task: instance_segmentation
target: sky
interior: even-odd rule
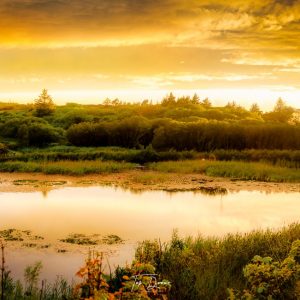
[[[159,100],[172,90],[176,96],[198,93],[201,99],[209,97],[215,105],[222,105],[234,100],[241,105],[248,106],[255,101],[264,109],[271,109],[280,96],[290,105],[300,109],[300,0],[187,0],[0,0],[0,100],[24,102],[29,102],[38,96],[42,88],[47,88],[56,103],[74,102],[89,103],[99,103],[107,97],[128,101],[140,101],[146,99]]]

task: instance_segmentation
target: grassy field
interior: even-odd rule
[[[10,151],[5,155],[0,156],[0,161],[18,160],[21,161],[52,161],[69,160],[73,161],[88,160],[98,160],[96,159],[115,161],[123,161],[144,164],[149,162],[168,161],[199,159],[204,159],[222,161],[264,162],[273,165],[292,168],[300,168],[300,150],[257,150],[253,149],[240,151],[236,150],[216,150],[209,152],[198,152],[193,150],[189,151],[177,151],[173,150],[165,151],[158,151],[150,147],[143,149],[131,149],[119,147],[87,147],[65,146],[56,146],[41,148],[22,148],[14,151]]]
[[[242,180],[249,180],[271,182],[300,182],[300,174],[299,169],[275,166],[265,163],[230,161],[189,160],[184,160],[180,161],[170,161],[151,163],[147,164],[145,170],[139,175],[133,176],[133,182],[144,183],[163,182],[171,178],[166,173],[191,174],[202,174],[214,177],[223,177]],[[5,161],[0,164],[0,172],[38,172],[46,174],[80,175],[89,174],[111,173],[127,171],[136,169],[138,165],[133,163],[121,161],[82,160],[78,161],[63,160],[61,161],[49,161]],[[155,174],[146,171],[156,171]]]
[[[45,162],[36,162],[8,161],[0,164],[0,172],[40,172],[46,174],[78,175],[91,174],[112,173],[126,171],[136,168],[136,164],[124,162],[106,161],[73,161]]]
[[[173,173],[198,173],[216,177],[225,177],[243,180],[251,180],[271,182],[300,182],[300,174],[299,169],[275,166],[265,163],[250,162],[230,161],[219,161],[197,160],[187,160],[183,161],[172,161],[152,163],[148,164],[149,169],[160,172]]]
[[[151,147],[144,149],[131,149],[119,147],[86,147],[64,146],[53,146],[55,147],[37,148],[28,148],[18,149],[18,151],[10,151],[6,156],[0,155],[0,161],[22,161],[26,162],[31,161],[55,161],[68,160],[73,161],[88,160],[119,161],[123,161],[143,164],[149,162],[171,160],[177,160],[192,159],[208,157],[208,155],[204,153],[200,153],[193,151],[165,151],[157,152]]]

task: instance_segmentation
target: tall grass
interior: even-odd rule
[[[262,150],[252,149],[239,151],[237,150],[217,150],[210,152],[184,151],[177,151],[173,150],[165,151],[157,151],[150,146],[145,149],[132,149],[117,147],[87,147],[65,146],[53,146],[45,148],[26,148],[20,149],[16,152],[11,151],[8,155],[0,156],[0,161],[16,160],[23,161],[51,161],[70,160],[74,161],[83,160],[97,160],[95,159],[133,162],[142,164],[150,162],[166,161],[171,160],[173,161],[191,159],[206,159],[224,161],[263,162],[273,165],[292,168],[300,168],[300,150]]]
[[[275,166],[265,163],[230,161],[218,161],[196,160],[186,160],[184,161],[172,161],[152,163],[148,164],[148,168],[155,171],[171,173],[198,173],[218,177],[226,177],[244,180],[251,180],[273,182],[300,182],[300,173],[298,169]]]
[[[138,245],[135,255],[136,261],[140,265],[149,263],[155,267],[155,271],[162,278],[170,280],[172,285],[170,299],[176,300],[189,299],[201,299],[205,300],[222,299],[227,299],[227,288],[241,290],[245,289],[246,285],[242,270],[251,260],[256,255],[272,257],[276,261],[282,261],[288,254],[293,242],[300,239],[300,223],[295,223],[277,230],[259,230],[244,234],[229,234],[222,238],[199,236],[195,238],[191,237],[182,238],[175,232],[169,242],[162,244],[158,241],[144,241]],[[21,284],[16,282],[7,274],[5,289],[6,299],[78,299],[74,292],[74,286],[59,278],[54,285],[43,286],[41,290],[37,284],[40,269],[35,266],[26,268],[27,282],[24,290]],[[127,270],[118,268],[119,271]],[[128,273],[121,274],[118,278]]]
[[[0,161],[55,161],[68,160],[72,161],[89,160],[98,160],[96,159],[115,161],[123,161],[143,164],[148,162],[169,160],[192,159],[199,157],[200,154],[193,151],[180,151],[182,152],[173,151],[157,152],[151,147],[144,149],[132,149],[116,147],[86,147],[64,146],[54,146],[56,147],[42,148],[26,148],[22,149],[17,152],[10,152],[8,155],[0,156]]]
[[[181,238],[174,234],[172,240],[161,248],[160,245],[154,246],[159,242],[152,242],[153,246],[151,248],[151,242],[145,243],[141,246],[146,248],[138,251],[142,253],[148,253],[147,259],[157,267],[157,271],[164,277],[172,282],[171,296],[170,299],[201,299],[205,300],[220,299],[227,299],[227,288],[230,287],[241,290],[246,288],[242,271],[245,265],[248,264],[255,255],[266,256],[270,256],[275,260],[281,260],[286,257],[290,249],[292,242],[300,238],[300,224],[293,224],[278,231],[269,230],[263,231],[255,231],[245,234],[230,234],[222,238],[205,238],[201,236],[194,238],[189,237],[185,238]],[[149,248],[161,250],[152,252],[152,258],[149,254]]]
[[[133,169],[137,166],[135,164],[124,162],[102,161],[73,161],[45,162],[35,162],[9,161],[0,164],[0,172],[39,172],[47,174],[81,175],[87,174],[108,173],[121,172],[128,170]]]
[[[194,173],[217,177],[225,177],[243,180],[252,180],[270,182],[300,182],[300,174],[299,169],[274,166],[264,163],[259,163],[224,161],[190,160],[182,161],[171,161],[151,163],[147,165],[147,169],[163,173],[175,173],[190,174]],[[39,172],[47,174],[54,174],[77,175],[120,172],[134,169],[138,166],[133,163],[125,162],[96,160],[92,161],[88,160],[76,161],[63,160],[64,161],[8,161],[0,163],[0,172]],[[134,180],[137,182],[150,182],[165,181],[162,174],[152,174],[142,173],[142,178]]]
[[[236,161],[261,162],[266,162],[271,164],[280,166],[285,167],[296,168],[300,168],[300,150],[269,150],[261,149],[263,150],[252,149],[240,151],[236,150],[217,150],[213,151],[212,155],[218,160],[227,161]]]

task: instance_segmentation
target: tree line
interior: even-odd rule
[[[142,118],[137,117],[117,122],[110,122],[94,123],[86,122],[74,125],[69,128],[66,133],[67,140],[72,144],[78,146],[118,146],[131,148],[138,147],[146,147],[151,144],[156,150],[168,150],[172,149],[181,151],[185,150],[212,151],[218,149],[234,149],[238,150],[251,149],[300,149],[300,128],[286,124],[280,124],[272,125],[268,124],[254,125],[231,124],[227,122],[191,122],[187,123],[163,119],[160,120],[148,121]]]
[[[218,149],[300,149],[300,123],[296,116],[298,111],[288,106],[282,99],[278,100],[273,110],[264,114],[256,103],[248,110],[238,105],[234,102],[229,102],[225,107],[213,107],[208,98],[201,100],[196,94],[192,97],[185,96],[177,98],[171,93],[164,98],[160,104],[154,104],[146,100],[138,104],[130,104],[122,102],[117,99],[112,101],[108,99],[101,105],[81,105],[72,103],[62,106],[56,106],[46,90],[45,89],[32,105],[17,106],[0,104],[0,142],[19,147],[45,146],[51,144],[69,144],[77,146],[117,146],[129,148],[144,148],[150,145],[159,150],[185,150],[212,151]]]

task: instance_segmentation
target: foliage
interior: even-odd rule
[[[200,236],[196,238],[181,238],[175,233],[171,241],[163,246],[157,271],[172,282],[170,299],[225,299],[227,294],[227,288],[231,287],[236,290],[242,290],[248,288],[242,274],[243,267],[256,255],[265,256],[270,256],[277,260],[283,260],[288,254],[292,243],[300,237],[300,228],[299,224],[293,224],[278,231],[267,230],[265,231],[255,231],[245,234],[230,234],[222,238],[205,238]]]
[[[231,299],[274,299],[298,299],[300,295],[300,291],[299,287],[300,281],[300,239],[292,243],[291,249],[287,257],[282,262],[273,261],[272,257],[267,257],[255,256],[252,260],[243,270],[244,276],[247,282],[247,289],[242,293],[231,290]]]
[[[0,143],[0,156],[6,156],[4,155],[8,154],[9,151],[6,145],[2,143]]]
[[[16,299],[21,300],[62,300],[60,299],[69,300],[79,300],[79,296],[73,285],[68,284],[66,280],[58,276],[56,280],[52,285],[43,281],[39,284],[39,279],[40,273],[42,266],[40,262],[38,262],[31,266],[26,267],[24,274],[24,279],[25,285],[19,280],[15,281],[11,276],[11,272],[9,270],[5,270],[3,279],[4,279],[3,285],[4,289],[4,300],[14,300]],[[1,286],[0,289],[1,292]]]
[[[81,105],[73,103],[54,107],[53,102],[45,89],[33,105],[25,105],[0,103],[0,135],[4,138],[10,139],[10,142],[17,142],[22,147],[43,145],[54,142],[63,145],[68,142],[76,146],[117,146],[129,148],[145,148],[151,144],[156,151],[185,150],[192,150],[204,152],[209,152],[219,149],[231,150],[258,149],[277,149],[300,150],[300,130],[299,123],[294,120],[296,111],[287,105],[280,98],[271,112],[263,113],[256,103],[248,110],[232,102],[223,107],[213,107],[208,99],[202,99],[196,94],[192,97],[184,96],[177,98],[171,93],[165,97],[161,103],[156,104],[146,101],[140,104],[125,103],[119,100],[107,101],[100,105]],[[48,128],[48,134],[42,135],[40,139],[30,137],[31,131],[33,136],[37,127],[42,127],[44,133]],[[54,134],[61,139],[53,138]],[[37,106],[41,106],[40,113]],[[67,135],[67,140],[63,138]],[[34,126],[35,130],[30,127]]]
[[[35,162],[9,161],[0,164],[0,171],[5,172],[41,172],[47,174],[55,174],[76,175],[80,175],[89,174],[122,172],[123,171],[134,169],[136,166],[135,164],[123,162],[103,161],[79,161],[73,162],[69,161],[49,162]]]
[[[118,146],[130,148],[137,147],[141,143],[143,143],[143,138],[146,138],[146,135],[149,134],[150,126],[147,121],[142,118],[138,117],[132,117],[132,118],[123,120],[118,122],[110,123],[107,122],[99,123],[84,122],[79,124],[73,125],[68,129],[67,133],[67,137],[69,142],[77,146]]]
[[[41,93],[37,99],[34,102],[35,115],[38,117],[42,117],[50,115],[54,112],[55,108],[54,102],[46,89],[43,89]]]
[[[170,161],[151,163],[147,165],[150,170],[167,173],[194,173],[205,174],[209,176],[220,177],[226,177],[243,180],[252,180],[272,182],[300,182],[300,174],[298,169],[277,166],[273,166],[267,163],[230,161],[221,161],[199,160],[186,160],[184,161]]]
[[[265,115],[265,119],[268,120],[278,122],[283,122],[281,123],[287,122],[290,120],[295,110],[291,107],[286,105],[286,103],[280,98],[279,98],[276,103],[274,108],[272,112],[268,113]]]
[[[31,146],[41,146],[56,142],[60,140],[63,134],[61,130],[57,130],[52,127],[48,125],[39,124],[33,124],[28,127],[26,135],[22,135],[23,140],[27,137],[28,141],[25,143]]]
[[[206,238],[200,236],[196,238],[187,237],[181,239],[175,231],[170,242],[162,244],[158,241],[145,241],[139,244],[136,251],[136,260],[129,266],[119,267],[112,273],[108,275],[104,273],[102,254],[93,253],[87,259],[85,265],[76,273],[83,281],[76,287],[68,284],[60,278],[52,285],[47,285],[43,282],[41,287],[36,284],[40,268],[38,264],[27,269],[27,283],[25,287],[19,282],[15,282],[11,277],[9,272],[5,269],[5,294],[7,300],[18,299],[46,300],[87,298],[94,299],[146,299],[157,297],[156,290],[172,299],[226,299],[228,287],[232,287],[229,291],[229,299],[298,299],[299,293],[300,233],[300,224],[293,224],[280,230],[255,231],[245,234],[230,234],[221,238],[210,237]],[[157,273],[157,285],[158,289],[150,288],[155,278],[144,273],[152,274]],[[28,289],[32,291],[31,297],[24,295]],[[249,265],[249,261],[254,258]]]
[[[30,297],[34,294],[37,294],[38,290],[38,281],[42,267],[42,266],[41,262],[37,262],[35,265],[26,267],[25,272],[24,270],[25,288],[25,295]]]
[[[130,267],[120,268],[121,267],[116,268],[114,276],[111,273],[110,276],[104,274],[103,269],[103,253],[90,253],[84,266],[75,274],[84,280],[77,286],[77,290],[79,290],[82,298],[87,299],[147,299],[158,298],[159,295],[167,295],[172,285],[166,279],[158,283],[155,272],[155,268],[151,264],[134,261]],[[162,299],[167,299],[166,297]]]

